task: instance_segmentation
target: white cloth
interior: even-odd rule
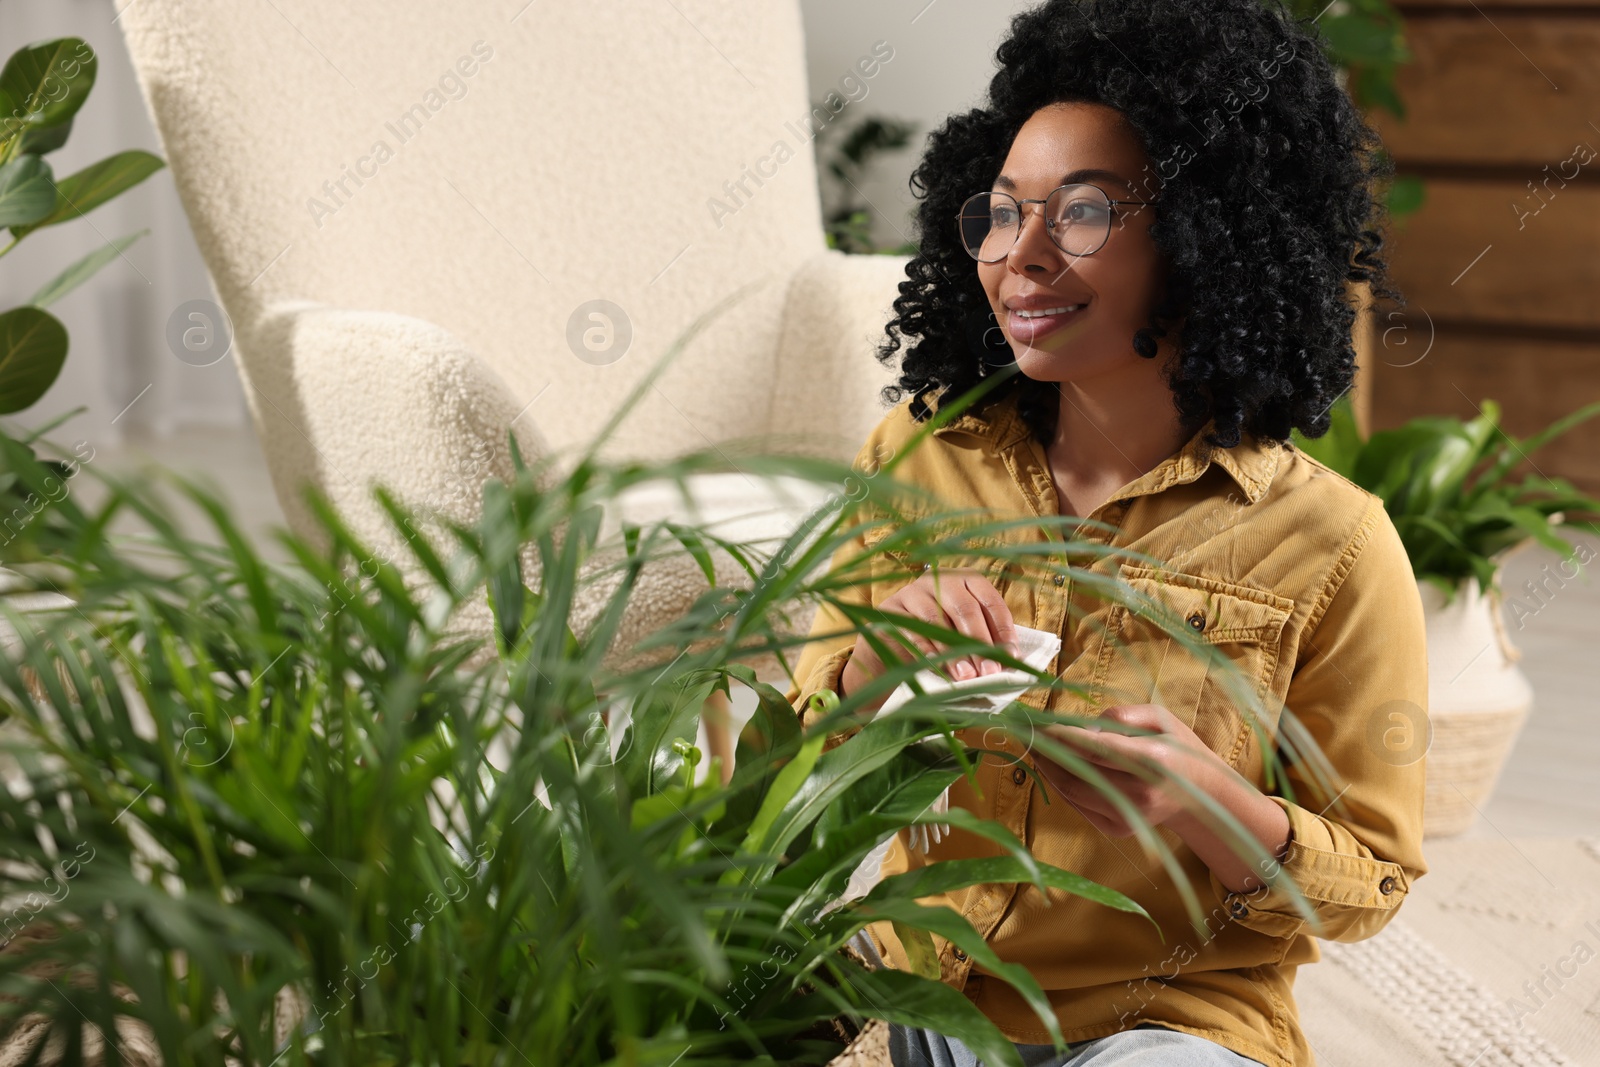
[[[927,694],[983,687],[993,691],[973,694],[970,699],[952,705],[967,710],[998,712],[1038,682],[1034,676],[1015,668],[1007,668],[997,673],[953,681],[931,669],[918,671],[913,677]],[[1038,671],[1045,670],[1062,646],[1058,634],[1019,625],[1016,629],[1017,658]],[[864,895],[877,880],[882,861],[888,850],[892,838],[867,855],[853,874],[842,899],[850,899]],[[948,832],[948,826],[925,824],[908,828],[908,845],[925,853]],[[916,695],[908,681],[902,683],[883,703],[876,715],[891,714]],[[928,809],[934,812],[947,812],[949,805],[948,788]]]
[[[966,710],[998,712],[1037,682],[1034,676],[1017,668],[1008,668],[996,673],[954,681],[931,669],[917,671],[913,679],[928,694],[982,687],[993,691],[976,694],[954,705]],[[1016,627],[1017,658],[1036,670],[1042,671],[1061,648],[1061,640],[1057,634],[1020,625]],[[902,683],[885,701],[876,715],[889,714],[908,702],[915,693],[909,680]]]

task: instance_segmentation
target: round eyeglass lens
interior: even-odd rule
[[[1110,231],[1111,205],[1106,195],[1095,186],[1075,185],[1061,187],[1051,192],[1044,206],[1047,229],[1053,241],[1067,254],[1077,256],[1092,254],[1104,245]],[[977,193],[964,202],[958,222],[963,244],[970,255],[982,262],[994,263],[1004,258],[1016,242],[1021,222],[1017,202],[1007,194],[996,192]]]

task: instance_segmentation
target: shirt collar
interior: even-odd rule
[[[1140,493],[1157,492],[1168,487],[1197,480],[1214,462],[1229,474],[1251,503],[1259,501],[1269,488],[1281,461],[1282,446],[1274,440],[1243,433],[1239,444],[1230,448],[1219,448],[1208,445],[1204,439],[1214,428],[1216,420],[1210,419],[1179,451],[1133,483]],[[997,452],[1009,448],[1030,435],[1030,429],[1017,410],[1018,390],[1013,389],[990,404],[975,406],[932,432],[935,437],[955,432],[973,433],[989,442]]]

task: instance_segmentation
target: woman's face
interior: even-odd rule
[[[1082,383],[1103,375],[1130,372],[1144,376],[1164,365],[1171,349],[1171,335],[1162,339],[1157,360],[1144,360],[1131,347],[1134,333],[1146,325],[1164,287],[1165,267],[1149,232],[1155,209],[1136,205],[1112,204],[1109,236],[1099,250],[1080,256],[1068,255],[1046,232],[1040,203],[1022,207],[1023,228],[1008,256],[995,264],[974,263],[993,311],[1023,373],[1033,380]],[[1112,108],[1098,103],[1059,103],[1038,110],[1020,129],[991,191],[1008,193],[1018,199],[1045,199],[1057,186],[1082,182],[1099,186],[1112,200],[1154,200],[1159,191],[1142,146]],[[1080,309],[1029,321],[1016,308],[1025,299],[1045,308],[1084,304]]]

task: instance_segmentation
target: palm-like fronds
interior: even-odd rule
[[[929,817],[928,804],[971,766],[953,731],[979,723],[1033,735],[1040,750],[1114,794],[1093,767],[1039,731],[1052,720],[1015,703],[996,720],[920,697],[824,752],[824,733],[925,663],[903,664],[837,705],[829,721],[805,736],[783,695],[739,662],[760,651],[789,652],[802,640],[774,620],[802,599],[834,595],[844,578],[813,573],[856,533],[840,497],[769,554],[693,527],[660,523],[599,543],[601,511],[630,487],[729,468],[723,448],[656,464],[601,465],[591,450],[562,475],[546,462],[485,487],[480,521],[444,528],[381,494],[405,557],[377,554],[313,497],[327,548],[281,534],[296,566],[268,565],[213,495],[178,478],[172,483],[207,516],[213,537],[193,538],[175,527],[158,484],[107,479],[108,497],[93,509],[66,495],[16,545],[21,592],[59,592],[68,604],[25,613],[0,600],[19,641],[0,662],[6,790],[0,792],[0,886],[7,937],[27,930],[0,953],[0,1032],[39,1022],[65,1063],[85,1060],[85,1035],[140,1022],[168,1064],[621,1064],[822,1063],[841,1046],[829,1020],[878,1017],[956,1034],[993,1064],[1017,1064],[1014,1049],[963,995],[926,973],[862,970],[838,951],[866,922],[891,921],[923,961],[935,935],[952,941],[1019,990],[1057,1033],[1044,995],[1025,969],[1003,965],[960,915],[918,900],[976,882],[1026,881],[1139,913],[1134,902],[1077,874],[1038,863],[1006,829],[959,811]],[[619,669],[608,655],[641,575],[672,551],[708,564],[713,549],[734,555],[751,579],[738,589],[712,583],[683,619],[641,644],[646,663]],[[997,843],[998,857],[939,864],[882,881],[863,901],[837,901],[860,860],[896,830],[921,821],[942,821]],[[696,724],[705,697],[736,680],[759,697],[728,785],[697,767]],[[737,470],[841,484],[844,466],[792,457],[739,456]],[[487,594],[494,608],[493,648],[451,626],[453,614]],[[15,491],[38,490],[52,470],[1,436]],[[582,592],[604,578],[615,585],[601,613],[580,633],[571,624]],[[960,536],[913,525],[919,559],[964,550]],[[152,530],[137,553],[107,529],[129,514]],[[1237,823],[1209,803],[1244,855],[1263,858]],[[1052,559],[1038,545],[994,548],[1060,568],[1060,543]],[[1136,594],[1088,568],[1071,567],[1082,580],[1130,598]],[[952,657],[975,650],[958,632],[932,629]],[[1183,877],[1156,833],[1141,825],[1139,839]],[[893,493],[875,485],[869,499],[892,510]],[[881,629],[889,617],[864,610],[861,625]],[[1174,640],[1198,647],[1177,621]]]

